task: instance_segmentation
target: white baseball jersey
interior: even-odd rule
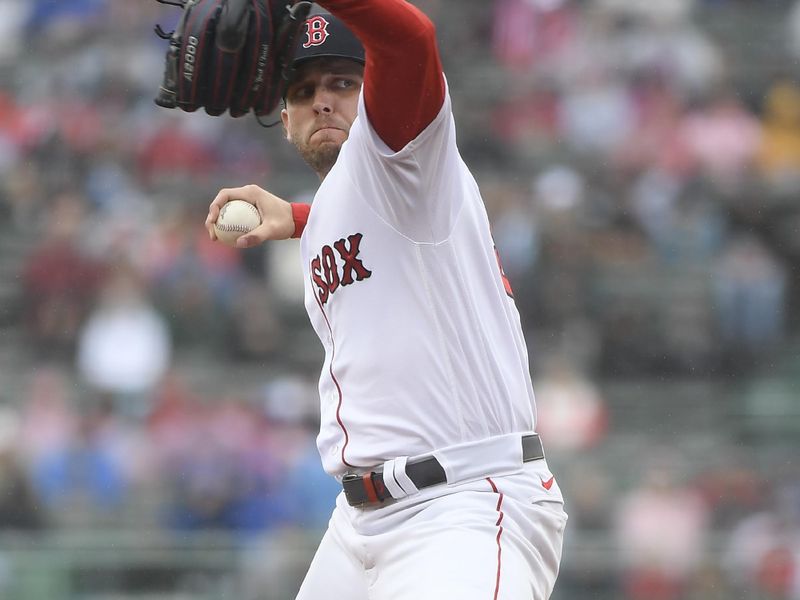
[[[480,440],[499,435],[535,429],[534,399],[520,318],[498,260],[479,188],[458,153],[449,92],[436,119],[400,152],[392,152],[370,126],[361,93],[358,115],[336,163],[318,190],[301,242],[305,281],[305,305],[326,352],[320,379],[321,427],[317,442],[326,471],[338,477],[354,469],[375,466],[396,457],[426,454],[438,448]]]

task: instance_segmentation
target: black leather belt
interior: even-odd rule
[[[342,481],[343,488],[347,501],[350,506],[381,503],[392,496],[385,486],[381,469],[363,474],[346,474]],[[446,475],[444,469],[434,456],[429,456],[407,462],[405,470],[407,475],[418,489],[446,483]],[[530,434],[522,437],[523,463],[545,458],[541,441],[537,434]]]

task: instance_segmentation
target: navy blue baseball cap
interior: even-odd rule
[[[299,32],[293,62],[295,68],[305,61],[316,58],[344,58],[353,60],[362,64],[365,64],[365,51],[363,46],[356,36],[347,28],[343,22],[330,13],[317,13],[308,17]]]

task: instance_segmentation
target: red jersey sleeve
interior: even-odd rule
[[[368,118],[381,139],[394,151],[398,151],[421,133],[435,118],[443,104],[445,88],[434,25],[424,13],[404,0],[321,0],[320,4],[343,21],[364,45],[366,57],[364,80],[364,97]]]

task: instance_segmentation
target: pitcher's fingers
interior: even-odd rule
[[[209,213],[210,215],[212,210],[216,207],[217,211],[226,203],[235,197],[235,189],[221,189],[216,196],[212,201],[209,206]]]
[[[270,239],[271,231],[270,227],[267,223],[263,223],[247,233],[240,236],[236,241],[236,248],[248,248],[256,246]]]
[[[216,235],[214,231],[214,226],[219,216],[220,211],[223,205],[233,199],[240,197],[242,188],[227,188],[219,191],[219,192],[209,205],[208,214],[205,221],[205,226],[209,234],[211,241],[216,240]]]
[[[204,225],[206,229],[209,234],[211,240],[214,241],[216,237],[214,230],[214,225],[218,218],[219,212],[219,208],[215,206],[210,206],[208,214],[205,220]]]

